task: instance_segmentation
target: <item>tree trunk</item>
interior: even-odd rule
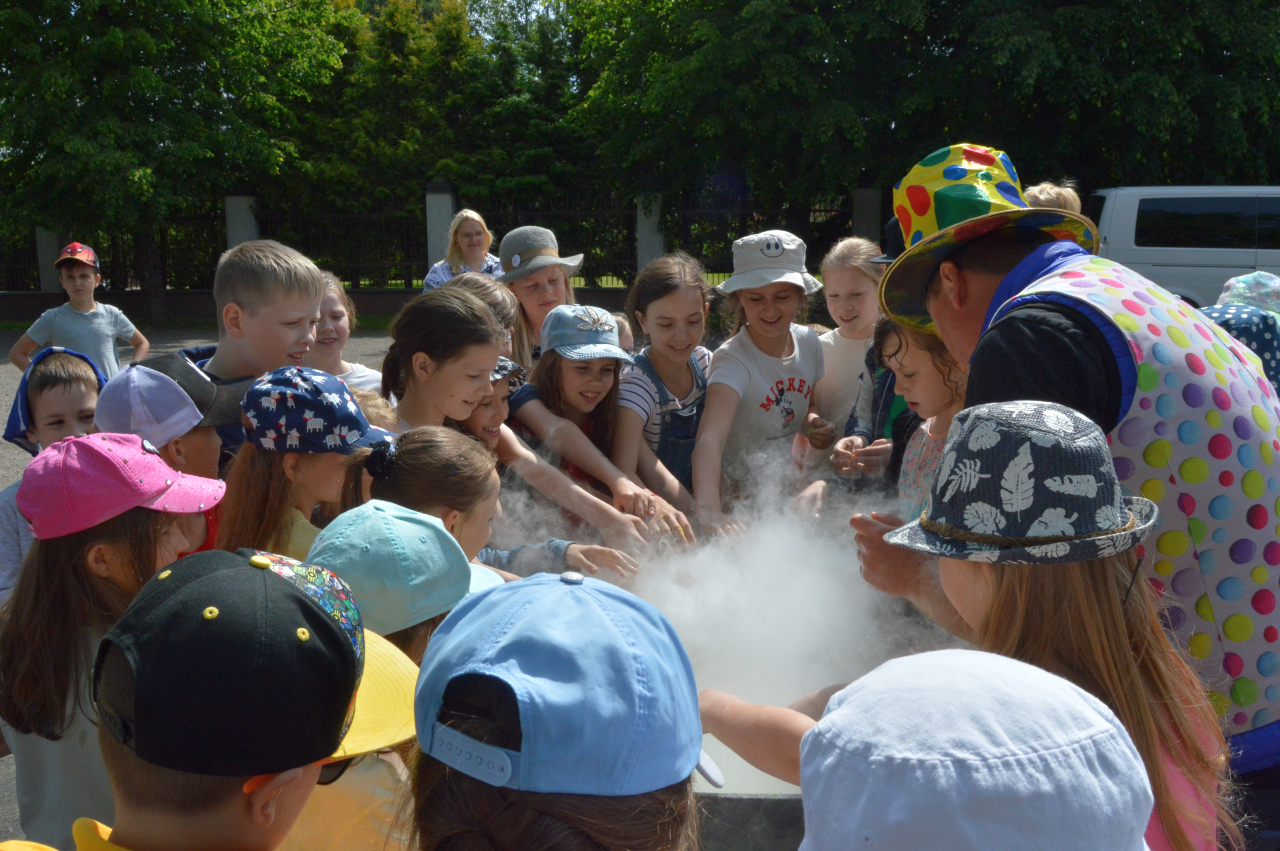
[[[133,234],[134,259],[133,269],[143,291],[146,316],[146,321],[153,327],[162,327],[167,319],[166,288],[161,262],[159,244],[155,237],[154,228],[147,224],[140,224]]]

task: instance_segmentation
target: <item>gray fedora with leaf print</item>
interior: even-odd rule
[[[887,542],[914,550],[962,560],[1022,564],[1047,564],[1073,562],[1120,553],[1136,547],[1152,529],[1158,517],[1157,505],[1144,498],[1123,496],[1104,434],[1095,423],[1072,409],[1053,403],[1027,401],[981,405],[960,412],[952,423],[927,507],[921,517],[884,536]]]
[[[501,241],[499,250],[500,260],[504,274],[496,279],[502,283],[509,284],[551,265],[559,265],[565,268],[566,278],[572,278],[582,265],[584,255],[580,254],[565,258],[560,257],[556,237],[551,230],[536,226],[523,226],[508,232]]]

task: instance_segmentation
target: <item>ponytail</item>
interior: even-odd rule
[[[445,363],[461,355],[469,346],[505,343],[506,332],[490,309],[473,294],[460,287],[442,287],[421,294],[409,301],[392,320],[388,332],[392,340],[382,365],[382,395],[388,399],[392,394],[403,399],[412,368],[413,356],[422,351],[437,364]]]

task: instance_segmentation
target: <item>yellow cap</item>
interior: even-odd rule
[[[355,710],[351,724],[342,742],[331,757],[338,759],[379,751],[413,738],[416,734],[414,719],[414,694],[419,670],[408,656],[381,636],[365,629],[364,634],[366,651],[363,676],[355,699]]]

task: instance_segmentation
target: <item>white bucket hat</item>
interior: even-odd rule
[[[805,270],[806,244],[800,239],[787,231],[775,230],[747,236],[735,241],[733,245],[734,274],[715,288],[720,292],[726,294],[746,289],[761,287],[778,282],[790,283],[800,287],[808,294],[816,293],[823,285]]]
[[[969,650],[943,650],[890,660],[832,697],[823,719],[803,736],[799,758],[806,834],[799,851],[934,849],[969,851],[1033,849],[1040,851],[1148,851],[1143,838],[1155,803],[1144,764],[1124,726],[1106,705],[1076,685],[1039,668],[995,654]]]

